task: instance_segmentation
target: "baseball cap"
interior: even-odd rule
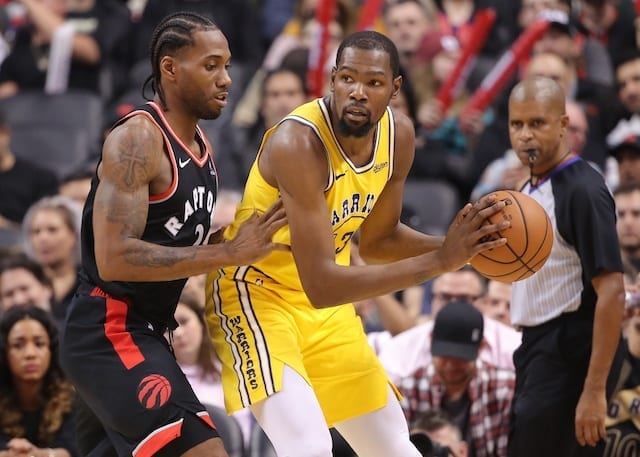
[[[549,21],[550,26],[568,35],[573,36],[575,35],[577,30],[570,17],[565,11],[561,10],[550,9],[546,9],[539,13],[538,18],[543,19]]]
[[[426,32],[420,44],[418,51],[418,57],[424,61],[430,61],[438,54],[443,51],[452,52],[460,50],[461,46],[459,41],[455,36],[444,34],[437,30]]]
[[[624,150],[630,150],[640,152],[640,120],[634,116],[630,120],[622,119],[608,135],[606,139],[610,154],[614,157],[617,157],[620,152]]]
[[[460,301],[454,301],[444,306],[436,316],[432,333],[431,352],[433,356],[452,357],[468,360],[473,360],[477,358],[479,349],[482,344],[484,323],[482,313],[468,302]]]

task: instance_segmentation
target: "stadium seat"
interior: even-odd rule
[[[402,219],[404,223],[419,231],[433,235],[441,235],[445,234],[458,209],[458,196],[456,190],[446,182],[434,180],[408,180],[405,185],[403,197],[403,214]]]
[[[52,170],[61,178],[87,161],[101,139],[102,131],[103,103],[100,97],[93,93],[71,91],[63,94],[49,95],[39,91],[28,91],[0,101],[0,107],[11,130],[11,148],[15,155],[37,163]]]
[[[211,418],[216,425],[219,434],[222,439],[229,457],[245,457],[245,453],[244,440],[241,427],[240,426],[234,417],[228,415],[224,409],[219,407],[207,404],[204,405]]]

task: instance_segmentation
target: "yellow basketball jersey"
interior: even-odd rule
[[[393,116],[389,107],[377,125],[373,151],[370,161],[362,166],[355,166],[338,143],[330,121],[329,108],[324,99],[316,99],[297,108],[281,121],[294,121],[309,126],[321,141],[326,152],[329,165],[329,178],[324,191],[334,236],[336,263],[347,266],[350,262],[350,239],[370,212],[392,174],[394,161],[395,127]],[[258,159],[266,142],[278,127],[278,124],[266,132],[246,184],[243,199],[236,213],[235,222],[225,231],[225,238],[232,239],[236,234],[239,227],[255,210],[262,212],[269,208],[278,198],[278,190],[264,180],[258,168]],[[286,288],[303,291],[292,253],[284,251],[275,251],[253,266]],[[274,242],[290,245],[290,233],[287,225],[275,234]]]

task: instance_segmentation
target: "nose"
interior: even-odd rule
[[[532,133],[528,126],[525,123],[520,130],[519,135],[519,136],[522,141],[526,141],[532,138]]]
[[[357,100],[366,100],[366,92],[363,84],[359,83],[355,83],[353,86],[350,96],[354,99]]]
[[[220,77],[216,82],[217,86],[222,88],[226,88],[232,85],[232,79],[227,69],[223,70]]]

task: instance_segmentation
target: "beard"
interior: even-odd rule
[[[361,138],[366,136],[370,132],[374,126],[370,120],[363,124],[358,126],[354,126],[345,121],[344,117],[341,117],[338,121],[338,131],[341,135],[348,136],[352,136],[357,138]]]

